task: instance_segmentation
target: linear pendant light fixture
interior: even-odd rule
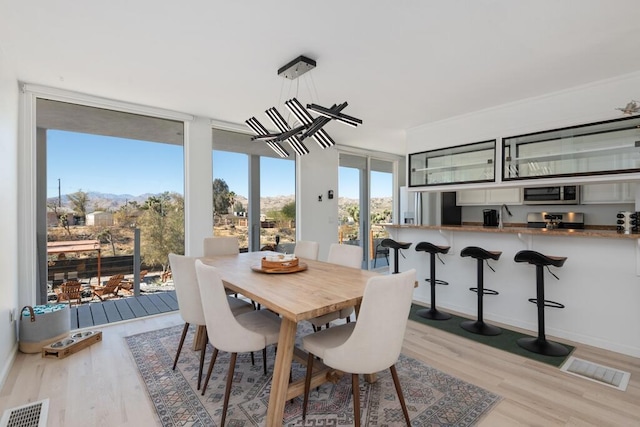
[[[295,97],[284,102],[285,106],[297,120],[299,124],[294,127],[290,126],[284,118],[274,106],[264,112],[280,133],[271,133],[253,116],[244,122],[256,135],[251,140],[262,140],[281,157],[289,157],[288,151],[281,144],[286,141],[296,154],[302,156],[310,152],[303,142],[307,138],[311,137],[324,149],[332,146],[336,143],[322,127],[333,120],[356,128],[363,121],[340,112],[348,106],[347,102],[327,108],[314,104],[308,104],[305,108]],[[288,79],[293,80],[316,67],[316,62],[304,56],[300,56],[282,67],[278,71],[278,75]],[[316,113],[316,117],[312,116],[310,111]]]

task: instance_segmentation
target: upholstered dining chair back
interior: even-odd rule
[[[354,268],[361,268],[363,259],[363,251],[361,247],[354,245],[333,243],[330,247],[327,261],[331,263]]]
[[[196,275],[195,264],[196,258],[170,253],[169,258],[180,315],[186,323],[201,325],[205,325],[205,319]]]
[[[229,236],[223,237],[206,237],[203,242],[204,257],[212,256],[225,255],[233,255],[239,253],[239,242],[237,237]]]
[[[204,264],[201,260],[196,260],[196,271],[202,299],[200,303],[203,307],[209,338],[216,349],[232,353],[256,351],[265,347],[265,339],[263,335],[254,332],[241,325],[231,311],[223,283],[216,267]]]
[[[400,354],[413,295],[416,275],[415,268],[403,273],[371,277],[368,281],[364,293],[358,318],[352,333],[343,344],[333,348],[326,348],[323,357],[325,364],[336,369],[357,374],[368,374],[384,370],[395,364]]]
[[[294,255],[298,258],[302,258],[306,259],[317,260],[319,251],[319,243],[314,241],[301,241],[296,242],[294,251]]]

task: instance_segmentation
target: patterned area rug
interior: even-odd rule
[[[218,426],[220,421],[229,355],[221,352],[218,357],[205,396],[196,391],[199,353],[191,350],[195,328],[190,328],[176,371],[171,369],[182,329],[182,325],[127,337],[127,342],[156,410],[162,426]],[[492,393],[439,371],[409,357],[402,356],[396,366],[413,426],[468,426],[476,424],[501,398]],[[251,364],[250,354],[238,355],[227,417],[227,426],[264,426],[265,422],[275,356],[273,348],[269,348],[267,354],[269,375],[263,375],[262,352],[255,353],[255,365]],[[287,403],[283,424],[287,426],[353,426],[353,413],[350,375],[344,375],[337,384],[327,383],[311,392],[306,422],[301,419],[302,396]],[[401,426],[405,424],[390,373],[388,369],[378,374],[378,381],[371,386],[361,378],[360,385],[362,424],[366,426]],[[293,379],[304,378],[305,367],[294,362],[292,371]],[[212,351],[209,345],[203,376],[203,382]],[[298,337],[310,332],[310,327],[299,326]]]

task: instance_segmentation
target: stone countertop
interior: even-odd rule
[[[429,225],[393,224],[381,224],[386,227],[396,229],[437,230],[461,232],[474,232],[497,233],[522,234],[540,236],[558,236],[581,237],[600,238],[623,239],[640,239],[640,234],[629,234],[619,233],[615,230],[597,229],[560,229],[530,228],[522,226],[506,226],[500,230],[498,227],[486,227],[479,225],[445,225],[441,226]]]

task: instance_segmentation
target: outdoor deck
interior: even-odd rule
[[[138,297],[131,297],[112,299],[102,302],[94,302],[77,306],[71,307],[71,330],[86,328],[105,324],[138,318],[178,310],[178,305],[175,291],[170,291],[166,292],[159,292],[147,295],[143,295]]]

